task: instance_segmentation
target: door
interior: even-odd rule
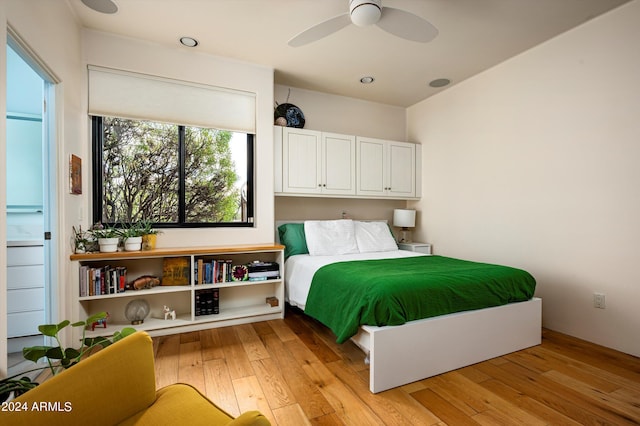
[[[53,222],[51,207],[55,199],[55,146],[51,124],[54,111],[45,107],[49,98],[53,98],[53,81],[39,65],[38,59],[28,55],[24,45],[8,33],[6,94],[7,106],[6,150],[7,196],[6,216],[7,252],[7,352],[18,354],[9,358],[8,367],[11,374],[31,366],[22,364],[22,347],[43,344],[45,340],[38,330],[38,325],[52,322],[52,308],[56,293],[51,286],[53,273],[50,241],[45,236]]]
[[[386,141],[359,137],[357,144],[358,151],[357,154],[357,168],[358,172],[357,189],[357,194],[365,196],[385,196],[387,185],[385,173],[386,169],[386,151],[387,145]]]
[[[355,184],[355,166],[356,162],[355,155],[355,137],[353,136],[329,133],[322,133],[322,164],[321,168],[322,174],[322,193],[329,195],[355,195],[356,191]]]
[[[321,179],[321,133],[317,131],[304,130],[293,128],[284,128],[283,133],[283,192],[318,194],[322,192]]]
[[[416,174],[415,167],[416,163],[415,158],[415,144],[399,142],[389,142],[388,152],[389,158],[388,165],[389,169],[388,176],[389,181],[388,188],[388,195],[394,197],[415,197],[415,191]]]

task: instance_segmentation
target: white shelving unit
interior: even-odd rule
[[[85,332],[87,336],[98,335],[107,336],[128,326],[148,332],[152,335],[163,335],[280,318],[284,318],[284,245],[261,245],[257,246],[207,247],[163,249],[147,251],[106,253],[73,254],[71,259],[77,280],[74,290],[75,297],[73,321],[82,320],[95,313],[105,311],[109,313],[106,328],[99,327]],[[188,258],[190,276],[188,285],[159,286],[148,289],[130,290],[120,293],[89,296],[79,296],[80,267],[123,266],[127,268],[127,282],[132,281],[141,275],[152,275],[162,279],[164,258]],[[198,284],[195,271],[198,259],[211,260],[231,260],[234,265],[250,263],[257,260],[264,262],[278,262],[280,278],[259,281],[235,281],[210,284]],[[219,314],[197,315],[195,303],[197,291],[219,289]],[[124,315],[126,304],[135,299],[144,299],[150,304],[150,313],[143,324],[131,325]],[[176,311],[176,320],[164,320],[163,305],[169,306]],[[278,299],[278,306],[272,306],[265,301],[270,296]],[[74,337],[80,338],[82,330],[74,329]]]

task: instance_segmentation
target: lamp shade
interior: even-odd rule
[[[416,211],[407,209],[395,209],[393,219],[393,225],[397,227],[415,227],[415,221]]]

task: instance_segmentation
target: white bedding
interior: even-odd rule
[[[417,256],[424,256],[425,254],[410,251],[400,250],[394,250],[392,251],[376,252],[326,256],[294,255],[289,257],[285,263],[285,299],[292,305],[304,309],[313,277],[316,271],[323,266],[332,263],[345,261],[360,260],[395,258]]]

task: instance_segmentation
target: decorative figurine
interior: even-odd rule
[[[107,319],[109,318],[109,314],[110,313],[106,312],[106,317],[104,318],[99,319],[91,324],[91,330],[94,331],[96,327],[101,327],[106,329],[107,327]]]
[[[148,289],[160,285],[160,280],[155,276],[147,275],[143,275],[128,283],[126,289],[129,290],[135,290]]]
[[[167,320],[169,319],[174,320],[176,319],[176,315],[175,310],[174,310],[169,307],[165,305],[164,306],[164,319]]]

